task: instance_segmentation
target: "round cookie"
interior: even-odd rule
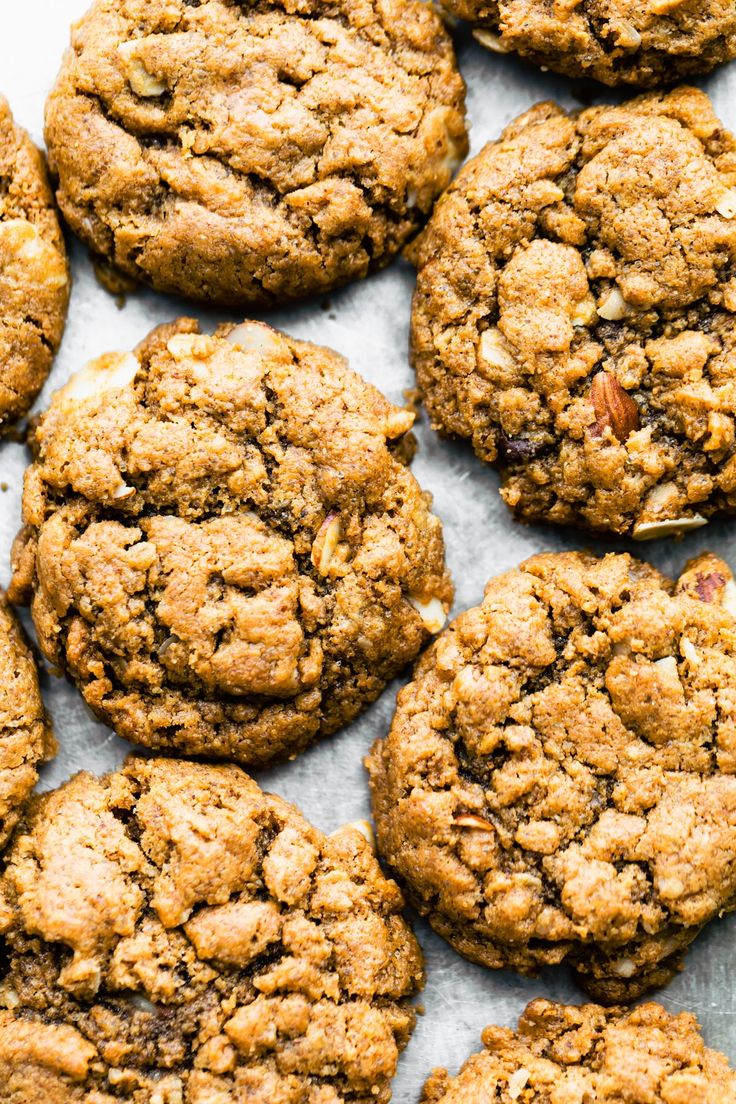
[[[655,1002],[628,1011],[594,1006],[566,1006],[538,998],[529,1004],[520,1019],[517,1032],[491,1025],[482,1034],[485,1050],[470,1057],[456,1077],[450,1077],[446,1070],[436,1069],[425,1084],[421,1104],[513,1104],[520,1099],[525,1104],[583,1101],[589,1104],[680,1104],[690,1101],[711,1104],[730,1104],[736,1097],[736,1076],[724,1055],[705,1046],[695,1017],[686,1011],[673,1016]]]
[[[647,95],[616,107],[596,107],[570,116],[551,103],[535,106],[468,163],[437,205],[428,227],[411,249],[418,271],[412,321],[413,362],[434,427],[469,439],[479,457],[499,466],[504,501],[520,518],[576,525],[647,539],[702,526],[711,516],[736,510],[736,140],[720,126],[704,93],[682,88],[667,95]]]
[[[462,955],[492,968],[510,967],[531,975],[544,965],[569,961],[587,990],[605,1004],[628,1000],[671,979],[686,949],[706,922],[736,907],[736,587],[725,564],[709,553],[689,563],[676,585],[626,553],[597,558],[579,553],[541,554],[488,583],[482,605],[460,615],[418,662],[414,680],[401,691],[390,734],[375,744],[368,761],[380,852],[405,882],[414,905]]]
[[[583,0],[563,0],[547,5],[535,0],[442,0],[448,10],[479,28],[474,34],[480,43],[496,53],[514,52],[540,66],[576,78],[592,77],[612,87],[627,82],[647,87],[675,82],[709,70],[736,57],[736,10],[731,0]]]
[[[219,0],[98,0],[73,30],[72,45],[47,104],[46,133],[50,163],[59,180],[58,199],[66,220],[85,242],[124,273],[159,290],[232,305],[275,302],[326,291],[387,263],[419,228],[467,151],[463,82],[457,70],[451,41],[432,7],[417,0],[302,0],[287,4],[266,0],[245,4]]]
[[[56,745],[41,696],[35,661],[4,595],[0,590],[0,847],[4,846],[18,819],[21,807],[32,790],[38,778],[37,767],[40,762],[50,759],[56,751]]]
[[[43,159],[26,132],[15,124],[7,101],[0,95],[0,433],[27,412],[46,379],[63,334],[69,295],[69,277],[64,244]]]
[[[76,682],[91,708],[126,738],[147,745],[261,763],[296,751],[354,719],[442,626],[452,598],[439,519],[404,462],[413,414],[394,406],[330,350],[293,340],[258,322],[222,326],[214,336],[199,334],[196,322],[185,319],[153,331],[134,354],[112,354],[90,364],[55,395],[34,434],[35,461],[26,476],[23,529],[14,548],[13,599],[31,601],[41,650]]]
[[[394,883],[385,879],[365,838],[351,825],[328,837],[310,826],[293,806],[264,792],[239,768],[178,761],[133,759],[120,772],[100,779],[84,773],[36,801],[14,840],[0,887],[7,963],[0,987],[0,1068],[4,1098],[31,1104],[110,1104],[114,1101],[157,1104],[364,1104],[388,1101],[398,1057],[415,1024],[410,999],[424,982],[420,948],[400,913],[403,898]]]

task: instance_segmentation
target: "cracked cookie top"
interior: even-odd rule
[[[387,263],[424,221],[467,149],[464,115],[464,84],[457,70],[451,42],[432,6],[415,0],[139,0],[98,0],[73,30],[72,45],[47,105],[46,132],[51,166],[59,178],[58,199],[66,220],[91,248],[127,274],[160,290],[233,305],[268,303],[325,291]]]
[[[0,432],[27,412],[46,379],[63,333],[69,294],[69,277],[64,244],[43,159],[25,131],[15,125],[7,101],[0,95]]]
[[[482,605],[460,615],[418,662],[414,680],[401,691],[389,736],[376,742],[368,761],[380,852],[406,882],[414,904],[461,954],[493,968],[511,966],[525,973],[568,959],[585,988],[605,1003],[629,999],[672,978],[684,950],[707,921],[736,906],[736,588],[727,565],[709,553],[689,563],[676,585],[625,553],[598,558],[580,553],[542,554],[488,583]]]
[[[212,336],[201,334],[191,319],[155,329],[133,354],[103,356],[75,376],[52,400],[34,435],[35,461],[26,475],[23,528],[14,548],[13,598],[31,601],[41,649],[53,663],[66,669],[96,713],[131,741],[258,763],[292,753],[353,719],[441,627],[452,597],[439,519],[402,459],[414,415],[391,404],[332,351],[291,339],[258,322],[223,326]]]
[[[535,0],[441,0],[448,10],[479,28],[474,35],[480,43],[496,53],[514,52],[537,65],[577,78],[590,76],[611,86],[629,82],[646,87],[681,80],[723,64],[736,56],[736,8],[731,0],[556,0],[548,5]]]
[[[39,763],[52,757],[56,749],[50,723],[45,711],[40,691],[36,663],[4,595],[0,591],[0,847],[5,844],[18,819],[20,809],[37,781],[37,767]]]
[[[4,1098],[31,1104],[111,1104],[116,1101],[157,1104],[326,1104],[386,1102],[398,1058],[416,1019],[409,1001],[424,981],[420,949],[400,913],[403,902],[395,883],[385,879],[365,838],[351,825],[328,837],[309,825],[292,805],[263,792],[241,769],[170,760],[134,760],[117,773],[100,779],[84,773],[34,802],[14,841],[1,884],[0,926],[6,942],[7,963],[0,987],[0,1070]]]
[[[491,1100],[504,1104],[549,1104],[565,1104],[585,1100],[587,1104],[709,1104],[730,1104],[736,1097],[736,1076],[723,1055],[705,1046],[696,1018],[686,1011],[673,1016],[658,1004],[649,1003],[629,1011],[594,1006],[567,1006],[540,999],[531,1002],[520,1018],[517,1032],[491,1025],[482,1034],[485,1051],[472,1056],[454,1078],[444,1070],[435,1070],[424,1087],[422,1104],[484,1104]]]
[[[434,427],[470,439],[478,456],[500,466],[503,499],[519,516],[650,538],[701,526],[713,515],[736,510],[736,140],[720,126],[705,95],[692,88],[647,95],[616,107],[596,107],[571,116],[549,102],[534,107],[468,163],[439,202],[427,228],[411,249],[418,271],[412,319],[413,361]]]

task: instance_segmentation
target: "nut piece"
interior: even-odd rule
[[[367,842],[375,854],[376,852],[376,842],[374,830],[370,822],[365,819],[345,823],[330,834],[330,839],[349,832],[358,832]]]
[[[423,601],[413,596],[409,595],[409,601],[419,614],[425,626],[430,633],[435,634],[441,631],[445,624],[447,619],[447,614],[441,600],[435,597],[431,598],[427,601]]]
[[[632,51],[638,50],[641,45],[641,35],[634,25],[625,21],[621,21],[616,27],[614,33],[616,44],[623,49]]]
[[[530,1073],[526,1068],[521,1067],[509,1076],[507,1090],[508,1096],[513,1100],[518,1098],[529,1081]]]
[[[97,398],[108,391],[121,390],[129,386],[133,381],[140,368],[140,363],[132,353],[109,353],[91,361],[71,377],[59,394],[68,403],[79,403],[91,398]]]
[[[720,606],[730,614],[736,615],[736,588],[728,565],[716,555],[706,552],[689,562],[678,580],[676,594],[686,594],[700,601]]]
[[[21,264],[29,269],[34,283],[40,284],[51,290],[63,289],[68,283],[68,274],[65,260],[56,248],[44,240],[39,230],[35,225],[24,218],[12,218],[0,222],[0,249],[13,259],[10,263]]]
[[[654,665],[658,672],[662,684],[679,689],[681,688],[677,659],[673,656],[667,656],[654,661]]]
[[[282,336],[270,326],[264,323],[252,321],[246,321],[236,326],[226,334],[226,340],[243,351],[274,352],[285,348],[286,344]]]
[[[631,433],[639,429],[640,423],[638,407],[616,378],[605,371],[601,371],[593,378],[590,395],[596,416],[593,430],[594,436],[601,436],[608,425],[619,442],[624,443]]]
[[[516,363],[512,354],[511,349],[505,338],[497,327],[492,327],[482,332],[479,349],[481,359],[491,365],[505,370],[513,369]]]
[[[697,650],[695,646],[689,638],[683,637],[680,641],[680,649],[681,653],[685,659],[692,667],[696,667],[700,665],[700,658]]]
[[[453,820],[454,826],[462,828],[470,828],[485,831],[493,832],[495,829],[492,823],[486,819],[476,814],[467,813],[455,816]]]
[[[725,585],[721,599],[721,607],[732,616],[736,619],[736,583],[732,580],[728,580]]]
[[[331,561],[342,534],[339,514],[328,514],[323,522],[314,541],[311,552],[311,561],[321,575],[326,575]]]
[[[597,313],[594,300],[591,294],[587,296],[575,304],[574,312],[571,319],[573,327],[577,328],[586,327],[594,324],[597,320]]]
[[[149,72],[138,55],[140,46],[138,41],[133,40],[121,43],[117,48],[119,54],[125,63],[125,72],[131,88],[136,95],[145,98],[152,98],[157,97],[168,91],[168,86]]]
[[[681,535],[686,532],[699,528],[707,524],[707,519],[701,515],[697,514],[687,517],[647,522],[641,522],[635,525],[631,534],[633,539],[643,541],[671,535]]]
[[[715,210],[728,220],[736,218],[736,189],[730,189],[722,194],[715,206]]]
[[[613,287],[597,307],[597,311],[600,317],[610,321],[618,321],[625,317],[627,310],[627,303],[618,287]]]
[[[501,54],[506,54],[510,52],[510,48],[504,43],[499,36],[486,29],[477,29],[473,31],[473,36],[479,44],[492,51]]]
[[[391,410],[386,419],[385,432],[388,440],[394,440],[410,430],[415,422],[416,415],[412,411],[397,407]]]

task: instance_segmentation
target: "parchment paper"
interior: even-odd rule
[[[468,445],[439,440],[423,418],[417,428],[419,447],[413,468],[422,485],[433,493],[436,511],[444,522],[448,559],[457,590],[455,613],[480,601],[485,580],[538,551],[590,547],[597,551],[627,546],[626,542],[595,542],[571,531],[514,523],[497,494],[498,477],[476,459]],[[584,998],[565,968],[551,968],[536,979],[524,979],[511,972],[491,972],[467,963],[417,919],[416,929],[425,953],[428,979],[421,1001],[425,1009],[394,1080],[394,1100],[414,1104],[430,1068],[442,1064],[454,1071],[479,1044],[480,1031],[488,1022],[512,1026],[528,1001],[536,996],[579,1002]],[[413,273],[401,260],[382,273],[320,301],[262,315],[297,337],[331,346],[349,357],[353,366],[397,402],[414,382],[406,352]],[[299,805],[308,818],[325,831],[370,814],[363,757],[376,735],[385,731],[392,715],[397,683],[354,725],[291,762],[257,775],[259,783]],[[74,282],[70,313],[63,346],[36,410],[44,409],[48,395],[89,359],[108,351],[129,349],[155,325],[186,313],[199,317],[206,329],[229,316],[145,291],[130,296],[123,310],[96,282],[85,248],[70,240]],[[87,0],[2,0],[0,30],[0,91],[7,95],[17,119],[41,144],[44,101],[66,47],[70,23],[84,14]],[[540,99],[554,98],[566,106],[623,98],[590,83],[576,83],[538,71],[512,57],[492,55],[475,44],[465,29],[455,32],[460,66],[467,83],[473,154],[510,120]],[[658,998],[669,1010],[689,1009],[698,1015],[708,1044],[722,1050],[736,1063],[736,987],[734,983],[736,916],[712,924],[688,953],[686,969]],[[102,772],[118,765],[130,748],[89,715],[78,693],[66,681],[45,675],[44,690],[60,744],[59,757],[43,770],[42,788],[53,786],[81,768]],[[683,540],[630,546],[670,575],[699,550],[710,548],[736,564],[736,521],[701,528]],[[29,457],[23,445],[7,441],[0,445],[0,479],[8,488],[0,497],[0,583],[7,584],[10,543],[19,525],[22,476]],[[724,124],[736,129],[736,62],[703,81]]]

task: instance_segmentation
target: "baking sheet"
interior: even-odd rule
[[[455,613],[480,601],[485,580],[538,551],[589,547],[601,552],[628,543],[593,541],[575,533],[542,526],[524,527],[512,521],[497,493],[498,477],[476,459],[467,445],[439,440],[423,419],[416,428],[419,446],[413,469],[422,485],[433,493],[436,511],[444,522],[448,559],[456,587]],[[453,1071],[478,1047],[481,1029],[490,1022],[512,1026],[528,1000],[540,996],[575,1002],[584,999],[565,968],[549,968],[538,979],[525,979],[507,971],[491,972],[465,962],[419,920],[415,926],[425,953],[428,979],[422,1002],[425,1012],[401,1061],[394,1085],[394,1100],[414,1104],[431,1066],[445,1065]],[[348,356],[355,368],[397,402],[414,382],[407,358],[408,325],[413,278],[410,267],[400,260],[386,271],[326,299],[262,315],[299,338],[326,344]],[[352,726],[289,763],[256,775],[261,784],[300,806],[310,820],[328,833],[343,823],[370,815],[363,757],[376,735],[387,730],[398,683]],[[74,283],[70,313],[62,348],[36,410],[44,409],[48,395],[89,359],[110,350],[128,350],[156,325],[185,313],[197,315],[206,329],[229,316],[146,291],[129,297],[123,309],[96,283],[85,249],[70,241]],[[44,101],[68,41],[68,26],[86,10],[86,0],[1,0],[0,91],[7,95],[17,120],[41,143]],[[473,154],[511,119],[540,99],[553,98],[570,107],[615,96],[587,82],[578,84],[538,71],[511,57],[488,54],[463,29],[455,33],[460,66],[467,83]],[[735,917],[712,924],[689,952],[686,969],[658,998],[672,1012],[685,1008],[697,1013],[708,1044],[725,1052],[736,1063]],[[101,772],[117,766],[130,748],[89,715],[78,693],[65,681],[46,675],[43,688],[60,744],[60,756],[43,770],[41,788],[50,788],[81,768]],[[668,574],[675,574],[688,557],[708,547],[736,564],[736,522],[703,528],[683,540],[630,546]],[[7,585],[10,544],[20,522],[21,481],[28,457],[22,444],[0,443],[0,481],[8,487],[0,496],[0,582]],[[736,62],[703,81],[724,124],[736,130]]]

